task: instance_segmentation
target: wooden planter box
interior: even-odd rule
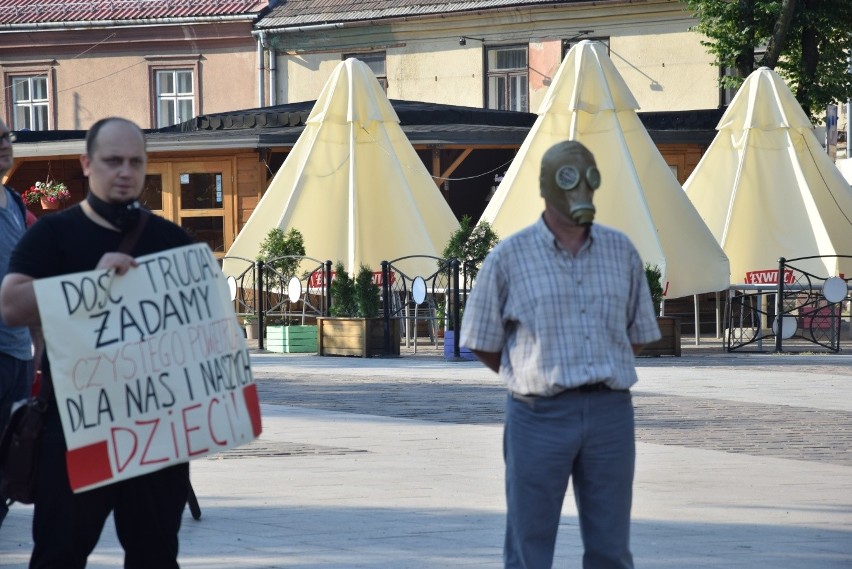
[[[384,320],[380,318],[365,319],[361,318],[330,318],[318,318],[318,352],[320,356],[346,356],[369,357],[400,354],[400,331],[398,319],[391,319],[390,341],[390,353],[385,349],[384,328]]]
[[[295,325],[293,326],[272,326],[266,327],[266,342],[265,346],[267,350],[280,353],[316,353],[318,348],[318,327],[313,325]]]
[[[645,346],[640,355],[645,356],[657,356],[664,355],[681,356],[681,320],[677,317],[658,316],[657,321],[662,335],[661,339]]]

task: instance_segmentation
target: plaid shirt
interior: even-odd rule
[[[536,223],[500,242],[485,260],[464,309],[460,343],[473,350],[501,353],[500,375],[511,391],[526,395],[551,396],[565,389],[589,383],[604,382],[613,389],[627,389],[637,381],[632,346],[649,343],[661,338],[641,258],[627,237],[616,230],[598,225],[592,225],[589,237],[575,256],[569,251],[560,248],[542,217]]]

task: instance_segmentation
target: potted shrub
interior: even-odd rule
[[[281,228],[274,228],[269,231],[260,245],[259,259],[263,260],[267,268],[265,272],[266,288],[272,296],[285,294],[290,279],[295,276],[301,262],[306,253],[303,234],[297,229],[292,227],[286,234]],[[317,351],[317,326],[301,324],[289,318],[277,318],[273,316],[266,322],[270,325],[265,326],[265,347],[268,351],[283,353],[313,353]],[[292,308],[292,302],[283,305]]]
[[[246,338],[250,340],[255,340],[259,338],[258,324],[258,320],[256,315],[250,314],[242,316],[242,320],[245,330],[246,334]]]
[[[444,353],[446,358],[450,359],[454,357],[455,330],[459,330],[468,284],[473,282],[484,259],[500,239],[488,222],[480,222],[474,226],[470,216],[466,215],[461,218],[459,227],[450,237],[442,253],[444,259],[458,259],[460,263],[460,275],[465,281],[460,291],[460,303],[458,315],[459,325],[455,322],[455,315],[452,308],[452,297],[448,300],[446,310],[446,329],[444,335]],[[464,359],[475,359],[474,355],[468,350],[460,348],[460,357]]]
[[[335,267],[335,275],[331,284],[331,317],[318,319],[318,352],[320,356],[335,355],[345,355],[368,357],[388,354],[385,344],[385,320],[379,317],[381,305],[381,288],[373,282],[373,271],[367,266],[362,265],[354,279],[349,276],[342,263],[338,261]],[[391,339],[390,354],[399,355],[399,319],[390,319]]]
[[[668,355],[681,356],[681,348],[680,318],[660,315],[664,292],[661,269],[657,266],[645,263],[645,274],[657,317],[657,322],[662,335],[661,339],[645,346],[641,354],[651,356]]]

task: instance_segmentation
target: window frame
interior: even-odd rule
[[[608,56],[611,56],[611,44],[610,46],[611,36],[591,36],[589,37],[579,37],[572,39],[562,39],[562,47],[561,60],[563,60],[572,47],[582,41],[587,40],[601,43],[606,46]]]
[[[6,100],[6,124],[13,130],[22,130],[26,128],[33,130],[51,130],[55,128],[56,98],[53,93],[55,84],[53,66],[48,64],[40,65],[34,65],[30,63],[23,67],[9,69],[10,65],[4,64],[3,67],[8,69],[4,70],[3,83],[7,93]],[[43,129],[36,129],[31,126],[26,127],[17,123],[17,114],[18,102],[15,97],[14,82],[22,78],[30,80],[43,77],[46,83],[45,87],[46,101],[39,100],[37,104],[46,108],[46,123]],[[32,113],[33,103],[30,99],[30,118],[32,119]],[[32,84],[29,91],[32,92]]]
[[[369,52],[351,52],[342,54],[342,60],[344,61],[349,58],[356,58],[368,65],[373,72],[386,94],[388,89],[387,68],[387,51],[371,51]],[[381,57],[383,72],[382,74],[376,73],[376,70],[370,62],[364,60],[365,57],[377,60],[379,55]]]
[[[159,124],[161,99],[158,89],[158,84],[160,73],[186,71],[191,72],[192,76],[191,84],[193,89],[192,98],[193,116],[182,120],[188,120],[203,113],[201,92],[200,63],[198,58],[192,59],[183,56],[177,57],[162,56],[156,57],[150,56],[145,58],[150,61],[149,66],[149,100],[150,128],[158,129],[166,127]],[[169,126],[178,123],[170,123]]]
[[[484,108],[496,110],[508,110],[524,112],[529,112],[529,46],[525,44],[505,44],[507,45],[484,46],[484,60],[485,68],[484,81],[485,85],[484,102]],[[526,62],[525,67],[505,68],[493,71],[490,67],[490,54],[495,51],[523,50]],[[503,79],[505,83],[503,94],[507,103],[506,108],[491,107],[491,85],[492,79]],[[512,83],[521,77],[525,77],[526,91],[523,95],[521,108],[519,110],[512,102]]]

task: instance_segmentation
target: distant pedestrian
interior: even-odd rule
[[[460,342],[503,379],[509,388],[505,414],[504,446],[507,510],[504,558],[506,568],[551,569],[566,485],[572,478],[584,550],[583,569],[633,569],[629,538],[635,455],[634,414],[629,388],[637,381],[633,358],[643,345],[660,337],[641,258],[627,237],[616,230],[592,223],[594,218],[593,195],[601,180],[592,153],[577,141],[554,144],[544,155],[541,163],[540,192],[546,203],[543,215],[536,223],[500,242],[485,259],[465,308]]]
[[[31,383],[34,375],[33,356],[33,348],[29,331],[25,326],[9,326],[0,319],[0,433],[4,429],[9,420],[13,403],[25,399],[29,394]],[[12,250],[26,230],[28,212],[20,195],[10,188],[3,186],[0,190],[0,280],[6,274]],[[13,166],[13,149],[14,135],[0,119],[0,177],[4,176]],[[7,515],[10,502],[4,497],[0,496],[0,526]]]

